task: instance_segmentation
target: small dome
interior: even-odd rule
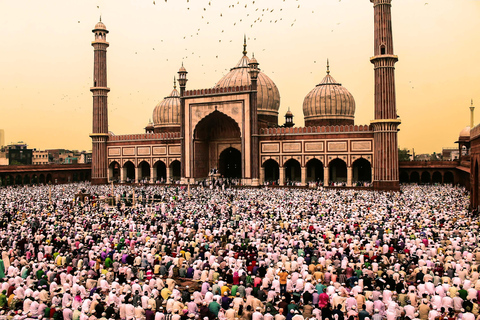
[[[180,126],[180,108],[181,104],[180,99],[180,95],[175,85],[173,91],[159,103],[157,105],[154,110],[153,115],[153,124],[154,128],[162,128],[167,127]]]
[[[307,95],[304,100],[303,109],[306,126],[321,125],[348,125],[353,124],[355,111],[355,101],[352,94],[332,77],[329,70],[327,68],[327,74],[320,83],[312,90]]]
[[[278,116],[278,112],[280,104],[280,96],[278,88],[270,78],[262,72],[259,72],[257,83],[257,106],[258,114]],[[249,72],[249,64],[251,61],[245,54],[233,69],[217,82],[216,87],[227,87],[244,86],[252,84]]]
[[[462,129],[459,135],[459,140],[470,140],[470,130],[471,130],[470,126],[466,126],[466,127]]]
[[[97,30],[102,30],[107,31],[107,29],[105,25],[102,21],[99,21],[95,26],[94,31]]]
[[[286,112],[285,117],[293,117],[293,114],[290,110],[290,109]]]
[[[183,62],[182,65],[179,70],[179,72],[187,72],[184,66],[183,67]]]

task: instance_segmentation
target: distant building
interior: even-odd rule
[[[5,136],[4,129],[0,129],[0,148],[4,146],[5,146]]]
[[[77,164],[78,162],[78,157],[72,156],[67,156],[64,160],[63,164]]]
[[[7,152],[4,150],[6,149],[0,148],[0,166],[8,165],[9,164]]]
[[[33,150],[28,148],[27,144],[22,141],[8,145],[7,145],[5,149],[8,155],[8,159],[9,165],[31,165],[33,158]]]
[[[442,151],[442,159],[450,161],[457,160],[459,159],[459,152],[458,148],[443,148]]]
[[[44,165],[49,163],[49,158],[48,151],[42,150],[38,150],[34,149],[33,151],[33,155],[32,164],[35,165]]]
[[[92,162],[92,155],[91,151],[90,153],[83,151],[82,151],[79,156],[78,163],[83,164],[87,164]]]
[[[420,154],[416,155],[414,160],[417,161],[429,161],[431,159],[431,155],[429,154]]]
[[[62,164],[66,163],[66,159],[75,155],[72,151],[64,149],[49,149],[45,151],[47,151],[49,155],[49,160],[51,163],[58,164]]]

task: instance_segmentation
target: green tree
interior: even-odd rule
[[[409,150],[405,148],[401,149],[399,147],[398,151],[398,155],[399,161],[410,161],[410,158],[411,154],[409,154]]]

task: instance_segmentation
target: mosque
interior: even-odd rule
[[[279,125],[280,92],[272,79],[259,68],[259,62],[253,57],[248,56],[246,42],[240,61],[212,88],[187,90],[188,73],[183,64],[178,72],[178,88],[175,82],[172,92],[153,109],[153,123],[148,124],[143,134],[116,135],[108,131],[108,108],[107,63],[106,54],[109,44],[106,39],[108,31],[104,23],[98,22],[94,29],[94,84],[90,90],[93,94],[92,173],[92,184],[103,184],[113,181],[128,182],[170,183],[174,181],[184,184],[197,182],[216,172],[220,176],[238,179],[244,186],[259,186],[267,182],[283,185],[292,182],[302,186],[314,181],[325,185],[336,183],[352,186],[362,183],[371,183],[376,190],[399,190],[399,178],[397,134],[399,123],[396,108],[394,66],[398,58],[394,55],[391,18],[391,0],[371,0],[374,7],[374,56],[369,59],[374,66],[375,80],[374,118],[369,124],[355,125],[355,99],[349,91],[333,78],[327,65],[326,76],[304,97],[303,108],[305,127],[296,127],[293,122],[293,114],[288,110],[283,125]]]

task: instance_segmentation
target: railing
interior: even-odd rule
[[[260,130],[260,135],[268,135],[291,134],[317,133],[323,134],[334,133],[341,133],[364,132],[373,132],[372,126],[366,125],[336,125],[334,126],[327,126],[305,127],[277,128],[264,128]]]
[[[424,169],[431,168],[453,168],[457,167],[460,163],[458,160],[448,161],[420,161],[416,160],[418,161],[400,161],[399,164],[400,169],[405,168],[405,169],[410,168],[426,168]]]
[[[109,137],[109,141],[128,141],[137,140],[135,141],[142,140],[172,140],[181,138],[181,136],[179,132],[167,132],[165,133],[148,133],[138,134],[116,135],[110,135]]]
[[[252,89],[250,85],[245,85],[245,86],[223,87],[219,87],[204,89],[200,89],[188,90],[184,92],[184,97],[200,96],[211,95],[215,95],[227,93],[235,93],[252,91]]]

